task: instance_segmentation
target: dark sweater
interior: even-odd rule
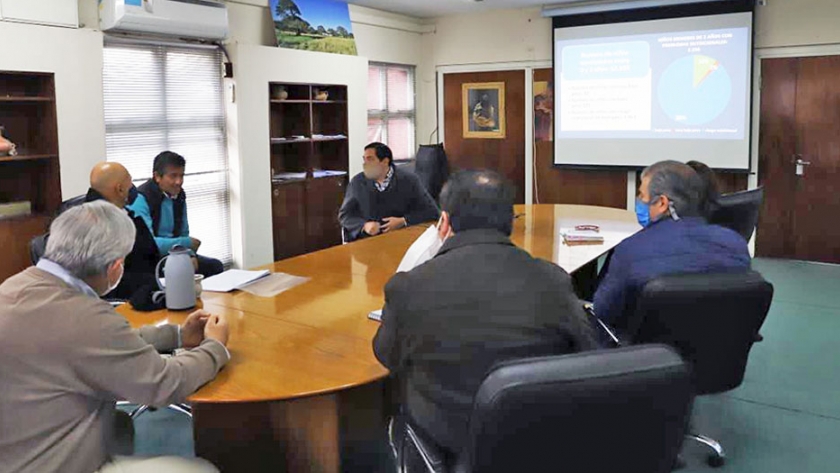
[[[365,223],[372,221],[381,222],[386,217],[404,217],[409,225],[435,220],[440,216],[437,205],[413,173],[395,167],[393,176],[387,189],[381,192],[376,189],[374,181],[367,179],[362,172],[355,176],[351,181],[339,213],[339,219],[348,242],[368,236],[363,230]]]
[[[154,276],[156,266],[161,257],[156,243],[151,233],[142,218],[134,215],[130,210],[126,209],[136,228],[136,234],[133,248],[125,260],[125,270],[123,278],[119,285],[110,293],[105,296],[106,298],[129,299],[136,291],[144,286],[156,283]],[[102,195],[93,189],[89,189],[84,202],[89,202],[105,199]]]

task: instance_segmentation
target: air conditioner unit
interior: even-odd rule
[[[147,33],[179,37],[219,40],[226,38],[228,33],[228,24],[227,7],[222,1],[210,0],[99,0],[100,28],[104,31],[116,31],[136,33]]]

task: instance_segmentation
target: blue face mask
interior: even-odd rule
[[[650,210],[649,203],[645,203],[638,197],[635,202],[635,210],[638,222],[643,228],[649,226],[651,222],[650,214]]]

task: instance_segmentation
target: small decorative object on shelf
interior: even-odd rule
[[[32,211],[31,201],[18,201],[20,202],[15,202],[0,204],[0,219],[31,215]]]
[[[314,92],[314,99],[320,101],[324,101],[328,100],[329,96],[329,90],[314,89],[313,94]]]
[[[272,99],[279,100],[287,100],[289,96],[288,90],[283,86],[272,86]]]
[[[17,156],[16,145],[5,137],[5,128],[2,126],[0,126],[0,157],[7,156]]]

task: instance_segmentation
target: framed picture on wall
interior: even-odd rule
[[[466,83],[462,84],[463,116],[463,138],[468,139],[472,138],[497,139],[502,139],[506,137],[505,109],[505,82],[490,82],[488,83]]]

